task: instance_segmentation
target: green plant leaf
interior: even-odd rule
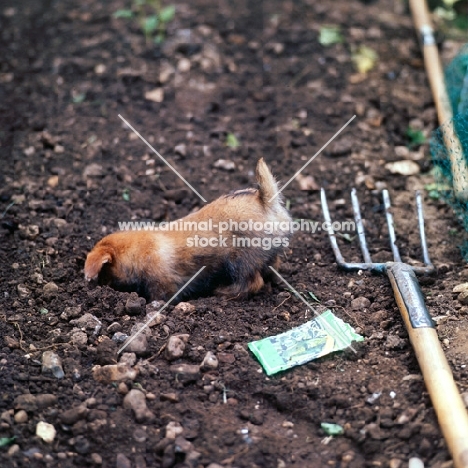
[[[114,18],[120,18],[129,19],[133,17],[133,11],[129,9],[120,9],[122,10],[118,10],[113,14]]]
[[[155,44],[162,44],[164,41],[164,34],[163,32],[159,32],[154,39]]]
[[[409,145],[408,145],[410,148],[419,146],[425,143],[426,143],[427,139],[426,138],[421,130],[415,130],[410,127],[407,128],[406,135],[409,140]]]
[[[236,136],[232,133],[228,133],[226,139],[226,146],[230,147],[231,148],[236,148],[240,146],[240,144]]]
[[[167,23],[173,20],[175,15],[176,10],[174,5],[170,5],[161,9],[160,13],[159,14],[159,18],[162,23]]]
[[[322,302],[317,298],[313,292],[309,291],[308,290],[308,294],[312,297],[311,298],[318,303]]]
[[[78,104],[84,102],[85,98],[86,98],[86,94],[84,93],[80,93],[73,95],[72,99],[73,103]]]
[[[321,26],[319,34],[319,43],[324,46],[327,46],[343,42],[343,37],[338,26]]]
[[[0,438],[0,447],[4,447],[9,445],[13,443],[16,438],[16,436],[14,436],[10,438],[6,437],[4,437]]]
[[[158,17],[156,15],[152,15],[142,19],[141,26],[144,33],[147,37],[152,35],[155,30],[157,29],[158,23]]]
[[[355,50],[352,54],[351,58],[353,63],[355,67],[358,72],[364,74],[373,69],[377,61],[378,57],[377,53],[369,47],[362,45]]]
[[[125,201],[129,202],[131,198],[130,196],[130,192],[128,188],[124,189],[122,193],[122,197],[124,200]]]
[[[327,435],[332,436],[340,435],[344,434],[344,430],[343,427],[337,424],[327,423],[321,423],[321,427],[322,429]]]

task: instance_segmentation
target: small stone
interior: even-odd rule
[[[141,423],[148,423],[153,422],[156,418],[154,414],[148,409],[146,403],[146,399],[144,393],[137,389],[132,389],[125,397],[123,403],[124,408],[132,409],[133,410],[136,422]]]
[[[58,379],[62,379],[65,375],[63,371],[61,359],[57,354],[52,351],[45,351],[42,356],[42,374],[51,374]]]
[[[137,370],[132,368],[126,364],[122,364],[118,363],[120,364],[102,366],[96,365],[93,369],[93,378],[97,381],[101,383],[107,384],[118,381],[127,380],[135,380],[138,374]]]
[[[186,345],[186,340],[182,339],[179,335],[174,335],[169,338],[165,351],[165,355],[166,359],[170,360],[174,360],[179,358],[183,355]]]
[[[316,191],[320,190],[320,187],[312,176],[308,175],[309,176],[304,176],[300,174],[296,177],[296,180],[298,184],[301,191]]]
[[[36,435],[40,438],[45,442],[47,443],[51,443],[55,440],[56,432],[55,427],[51,424],[47,423],[43,421],[41,421],[37,424],[36,429]]]
[[[67,321],[76,317],[80,316],[82,311],[81,305],[77,305],[79,306],[66,307],[63,312],[60,316],[60,318]]]
[[[132,292],[126,302],[125,306],[125,310],[127,314],[133,316],[142,314],[145,310],[146,302],[144,298],[138,296],[138,293]]]
[[[176,311],[186,313],[191,313],[195,311],[195,307],[193,304],[186,302],[180,302],[174,307],[174,311]]]
[[[80,330],[76,330],[72,332],[70,336],[70,340],[72,344],[78,347],[84,346],[87,344],[88,338],[86,332]]]
[[[205,468],[224,468],[223,466],[216,463],[211,463]],[[284,466],[286,466],[285,464]]]
[[[162,85],[163,84],[169,81],[170,77],[174,75],[175,71],[174,67],[168,62],[162,62],[161,67],[159,75],[159,81]]]
[[[182,453],[186,454],[192,451],[193,449],[193,444],[181,436],[177,436],[175,440],[174,448],[176,453]]]
[[[107,331],[109,334],[113,334],[122,330],[122,325],[118,322],[114,322],[108,326]]]
[[[146,313],[145,322],[146,324],[147,322],[149,327],[153,327],[159,325],[165,321],[167,317],[163,314],[156,311],[151,311]]]
[[[122,344],[130,337],[126,334],[121,332],[117,332],[112,336],[112,340],[116,342],[118,344]]]
[[[21,226],[20,224],[19,229],[20,227],[20,233],[26,238],[30,240],[33,240],[39,235],[40,231],[39,226],[35,225]]]
[[[397,418],[396,423],[400,425],[405,425],[409,422],[414,418],[418,411],[418,409],[414,408],[408,408]]]
[[[232,161],[223,159],[219,159],[214,163],[214,167],[228,171],[234,171],[236,167],[235,163]]]
[[[184,364],[177,365],[173,365],[169,368],[172,373],[176,374],[178,379],[185,382],[195,381],[200,378],[200,366],[196,365]]]
[[[147,335],[143,332],[137,335],[129,337],[124,344],[128,342],[129,344],[124,348],[128,352],[132,352],[140,356],[146,354],[148,350],[148,346]]]
[[[18,296],[21,298],[28,298],[31,293],[31,291],[23,284],[18,284],[17,287]]]
[[[200,367],[201,371],[207,371],[214,370],[218,368],[219,363],[218,359],[215,354],[210,351],[208,351],[205,356]]]
[[[218,353],[218,358],[219,362],[220,362],[228,364],[232,364],[234,363],[236,359],[234,354],[232,353]]]
[[[59,419],[62,423],[70,426],[74,424],[78,421],[85,418],[88,412],[88,408],[84,405],[80,405],[69,409],[65,411],[59,415]]]
[[[344,156],[351,153],[354,147],[355,143],[353,139],[347,136],[341,138],[330,144],[325,153],[330,156],[335,157]]]
[[[85,168],[82,174],[83,178],[86,182],[87,177],[101,177],[104,175],[103,168],[100,164],[94,163],[92,163],[85,167]]]
[[[468,305],[468,290],[465,290],[458,295],[457,300],[463,305]]]
[[[183,58],[179,60],[177,64],[177,70],[182,73],[188,72],[189,71],[191,67],[191,63],[189,59],[185,58]]]
[[[424,464],[422,460],[416,457],[413,457],[409,459],[409,461],[408,468],[424,468]]]
[[[128,387],[124,382],[120,382],[117,387],[117,392],[122,395],[126,395],[129,391]]]
[[[32,274],[31,273],[31,278],[34,282],[38,284],[42,284],[43,282],[43,275],[37,272],[36,272]],[[47,241],[46,242],[47,244]]]
[[[117,363],[117,344],[108,337],[103,337],[102,341],[99,342],[96,349],[96,362],[101,365],[109,365]]]
[[[0,421],[4,422],[9,426],[13,425],[12,424],[12,420],[11,416],[10,411],[3,411],[0,415]]]
[[[92,453],[91,456],[91,460],[93,464],[97,465],[101,465],[103,462],[102,456],[96,453]]]
[[[351,302],[351,307],[356,310],[361,310],[366,309],[370,307],[371,303],[369,299],[365,297],[360,297],[353,299]]]
[[[11,349],[19,349],[20,347],[20,342],[15,339],[9,336],[4,336],[3,339],[6,346]]]
[[[171,403],[175,403],[179,402],[179,398],[177,394],[178,393],[174,393],[170,392],[171,393],[165,393],[160,395],[160,398],[162,401],[167,400],[165,401],[170,401]]]
[[[53,297],[57,295],[59,290],[58,286],[54,283],[52,282],[48,282],[50,283],[45,284],[43,288],[43,293],[45,298],[49,298]]]
[[[38,410],[36,396],[31,394],[23,394],[15,398],[14,403],[14,408],[17,409],[22,409],[28,412],[34,412]]]
[[[405,146],[395,146],[394,151],[395,151],[395,155],[400,158],[405,158],[409,157],[410,152],[408,148]]]
[[[462,283],[457,285],[453,288],[453,292],[456,293],[460,293],[466,291],[468,291],[468,283]]]
[[[181,424],[175,421],[170,421],[166,426],[166,438],[169,439],[175,440],[177,437],[183,433],[183,428]]]
[[[119,363],[123,364],[127,364],[129,366],[133,367],[135,364],[137,360],[137,357],[135,353],[125,352],[123,354],[122,352],[120,359],[119,358]]]
[[[8,449],[7,454],[10,457],[12,457],[18,453],[19,453],[20,449],[20,447],[18,444],[14,444]]]
[[[147,438],[147,434],[145,430],[143,428],[137,427],[133,432],[133,438],[136,442],[141,443],[145,442]]]
[[[56,145],[54,148],[54,153],[60,154],[64,153],[65,149],[63,145]]]
[[[389,462],[389,468],[401,468],[403,463],[402,460],[394,458],[392,458]]]
[[[136,456],[135,454],[135,468],[147,468],[147,464],[146,461],[145,456],[141,454],[137,454]]]
[[[83,455],[89,453],[90,447],[90,442],[84,436],[80,435],[79,434],[76,438],[74,447],[76,451],[78,453]]]
[[[20,410],[14,415],[14,419],[15,423],[20,424],[26,423],[28,420],[28,416],[25,410]]]
[[[386,169],[393,174],[397,174],[407,176],[419,174],[420,170],[419,165],[415,162],[411,160],[404,160],[400,161],[391,162],[384,165]]]
[[[401,349],[405,347],[407,342],[398,336],[389,334],[387,337],[385,345],[387,349]]]
[[[177,154],[183,157],[185,157],[187,153],[187,148],[185,144],[179,144],[174,147],[174,151],[176,155]]]
[[[97,64],[94,69],[94,70],[97,75],[101,75],[105,73],[106,71],[106,66],[103,64]]]
[[[132,468],[130,460],[123,454],[122,453],[118,453],[116,457],[116,461],[115,468]]]
[[[149,101],[158,102],[163,102],[164,100],[164,89],[162,88],[155,88],[150,91],[146,91],[145,95],[145,99]]]
[[[101,321],[96,317],[93,315],[89,313],[85,313],[85,314],[78,318],[70,321],[70,324],[78,328],[84,329],[87,330],[95,330],[98,325],[101,325]]]
[[[259,410],[254,410],[250,415],[249,419],[252,424],[257,425],[262,425],[264,421],[265,415],[263,411]]]

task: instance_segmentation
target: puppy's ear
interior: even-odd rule
[[[88,281],[93,280],[97,278],[102,268],[103,264],[108,263],[112,263],[112,254],[111,250],[107,247],[98,247],[97,249],[93,249],[88,255],[86,260],[84,269],[85,273],[85,279]]]

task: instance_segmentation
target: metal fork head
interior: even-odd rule
[[[373,263],[367,245],[364,228],[361,216],[358,198],[354,187],[351,193],[351,199],[357,233],[362,254],[364,259],[364,263],[351,263],[345,262],[338,245],[337,237],[333,229],[330,214],[326,197],[325,191],[322,187],[321,192],[321,201],[323,214],[332,248],[338,265],[341,268],[348,271],[369,270],[374,272],[385,273],[388,266],[395,262],[401,263],[401,259],[397,245],[389,195],[386,189],[382,193],[391,247],[394,260],[393,262],[379,263]],[[416,274],[428,274],[432,273],[436,270],[430,260],[427,245],[424,227],[424,219],[421,193],[417,190],[416,199],[417,215],[424,266],[410,266]]]

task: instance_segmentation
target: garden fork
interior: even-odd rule
[[[397,245],[389,195],[387,189],[382,192],[389,235],[394,262],[373,263],[367,246],[356,190],[352,190],[351,197],[358,238],[365,263],[346,263],[338,246],[336,234],[333,229],[325,192],[322,187],[321,194],[322,209],[331,244],[338,266],[347,271],[368,270],[379,273],[386,273],[390,280],[396,301],[406,327],[443,434],[453,458],[455,468],[468,468],[468,415],[438,338],[434,323],[425,304],[419,284],[415,274],[429,274],[435,270],[430,260],[425,235],[421,192],[416,193],[417,214],[424,265],[420,267],[412,266],[402,262]]]

